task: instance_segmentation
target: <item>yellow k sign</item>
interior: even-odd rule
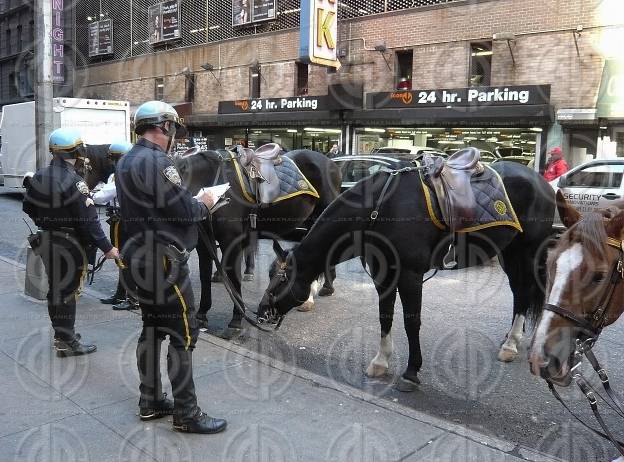
[[[317,46],[323,47],[325,43],[328,49],[335,49],[336,43],[330,29],[334,20],[336,15],[334,11],[329,11],[325,14],[325,10],[321,8],[318,8],[316,21],[317,27]]]

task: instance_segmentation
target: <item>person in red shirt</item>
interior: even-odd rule
[[[565,173],[570,169],[568,165],[563,157],[563,153],[561,147],[553,147],[549,152],[549,156],[543,176],[549,182],[559,177]]]

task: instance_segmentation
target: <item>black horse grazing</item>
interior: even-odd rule
[[[231,157],[227,152],[206,151],[179,158],[176,163],[184,184],[194,195],[201,187],[228,182],[232,185],[228,195],[231,199],[229,204],[217,210],[211,218],[215,236],[220,245],[222,253],[222,264],[234,286],[237,293],[241,294],[241,277],[240,264],[243,245],[247,243],[250,227],[249,216],[254,210],[257,215],[257,229],[261,237],[278,238],[286,235],[305,223],[316,219],[320,214],[340,193],[341,176],[340,171],[335,163],[322,154],[308,150],[296,150],[284,154],[294,161],[300,170],[315,188],[320,197],[317,199],[309,195],[299,195],[267,206],[257,207],[244,198]],[[212,263],[211,254],[201,240],[197,248],[199,258],[201,287],[201,297],[198,315],[199,322],[206,323],[207,313],[211,306],[211,283]],[[234,309],[233,317],[228,326],[231,334],[242,327],[242,317],[240,312]]]
[[[381,172],[362,180],[341,195],[325,211],[299,245],[287,254],[277,247],[279,270],[272,276],[260,305],[258,319],[274,323],[308,296],[310,285],[325,268],[362,255],[370,269],[379,298],[381,337],[379,352],[367,368],[367,376],[386,375],[392,349],[391,328],[397,289],[402,301],[405,327],[409,345],[409,361],[400,383],[404,389],[411,390],[419,381],[417,376],[422,364],[419,333],[421,324],[422,284],[424,274],[431,268],[438,267],[448,248],[450,237],[448,233],[435,226],[428,213],[425,192],[417,171],[413,170],[396,175],[386,193],[374,224],[370,214],[377,206],[390,173]],[[536,262],[545,258],[544,245],[550,238],[555,205],[553,189],[538,174],[517,163],[501,162],[492,167],[501,177],[523,229],[522,233],[509,226],[497,226],[463,235],[457,260],[461,267],[470,266],[475,255],[480,254],[482,262],[497,255],[508,277],[513,296],[513,324],[499,353],[499,360],[511,361],[518,355],[517,347],[522,335],[526,318],[536,320],[543,303],[543,271],[536,270]]]

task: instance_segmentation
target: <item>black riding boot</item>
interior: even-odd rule
[[[156,328],[152,327],[145,327],[137,345],[136,355],[140,381],[140,396],[139,407],[142,409],[152,409],[158,407],[158,405],[164,398],[161,381],[160,366],[160,358],[162,342],[163,339],[157,335]]]
[[[197,403],[193,378],[192,365],[192,351],[169,346],[168,355],[168,373],[172,384],[175,407],[173,422],[174,429],[181,432],[208,434],[217,433],[225,430],[227,423],[224,419],[216,419],[209,416],[202,412]]]

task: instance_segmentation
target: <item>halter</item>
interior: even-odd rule
[[[266,316],[258,316],[258,321],[260,324],[267,323],[271,323],[276,324],[275,330],[279,328],[285,316],[279,313],[275,305],[276,296],[267,288],[265,292],[269,300],[269,306],[266,310]],[[289,280],[286,269],[287,269],[287,263],[282,263],[279,269],[272,279],[278,277],[282,283],[288,284]],[[289,285],[289,292],[291,296],[298,305],[304,304],[305,300],[299,300],[292,291],[292,285]]]
[[[570,311],[559,306],[551,304],[547,304],[544,309],[555,313],[570,321],[578,327],[591,334],[590,338],[579,345],[577,341],[577,348],[576,352],[582,354],[591,349],[601,333],[607,319],[606,314],[612,299],[615,287],[624,279],[624,241],[619,240],[609,237],[606,244],[619,250],[619,257],[617,261],[613,266],[610,273],[609,284],[596,310],[581,317]]]
[[[596,434],[610,441],[620,454],[624,455],[624,444],[615,437],[606,424],[599,411],[597,395],[614,411],[624,418],[624,406],[620,398],[611,388],[606,370],[602,368],[594,354],[591,350],[598,338],[607,320],[606,316],[608,307],[612,299],[615,287],[624,279],[624,241],[608,238],[606,244],[619,250],[619,258],[611,270],[609,284],[596,310],[582,317],[578,316],[570,311],[555,305],[549,304],[545,306],[546,310],[553,312],[563,317],[592,335],[584,341],[577,339],[574,354],[574,364],[571,369],[573,380],[587,399],[594,415],[603,432],[593,428],[575,414],[565,403],[551,381],[547,379],[548,386],[552,394],[577,421]],[[583,356],[587,357],[592,367],[599,377],[603,387],[611,401],[611,403],[597,393],[579,370]]]

